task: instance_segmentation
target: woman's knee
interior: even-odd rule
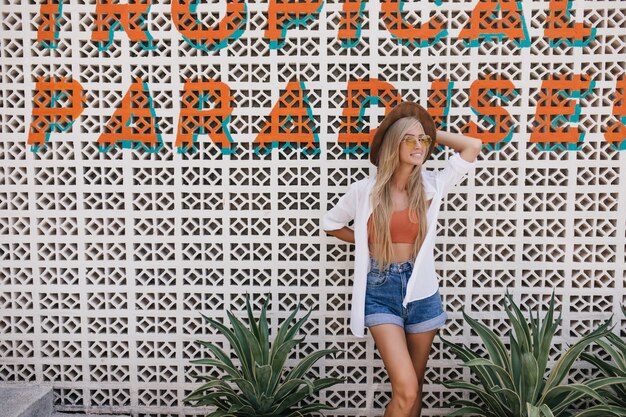
[[[416,380],[410,382],[406,382],[396,387],[392,387],[392,397],[402,409],[411,409],[417,402],[419,398],[419,394],[420,388]]]

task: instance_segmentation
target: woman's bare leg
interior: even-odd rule
[[[393,324],[382,324],[369,327],[390,379],[392,387],[392,398],[385,410],[384,417],[410,417],[411,410],[415,407],[418,396],[418,380],[407,345],[407,339],[403,328]]]
[[[437,328],[433,330],[421,333],[406,334],[406,340],[413,367],[417,377],[419,390],[418,393],[418,397],[415,405],[411,412],[410,417],[421,417],[422,399],[422,390],[426,366],[431,350],[433,340],[438,330]]]

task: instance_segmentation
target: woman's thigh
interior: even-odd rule
[[[406,338],[408,349],[420,387],[423,383],[426,367],[431,351],[433,341],[439,329],[435,329],[424,332],[418,333],[407,333]]]
[[[418,380],[408,348],[405,333],[403,328],[394,324],[383,324],[372,326],[368,328],[372,335],[379,351],[391,382],[393,392],[401,389],[409,391],[417,392],[418,388]]]

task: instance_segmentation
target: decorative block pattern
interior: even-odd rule
[[[4,0],[0,12],[0,381],[52,383],[56,410],[131,414],[135,417],[201,416],[207,412],[181,403],[196,385],[189,360],[208,353],[193,342],[199,338],[227,346],[216,330],[203,324],[199,311],[224,321],[228,309],[242,314],[248,292],[259,310],[264,293],[272,296],[268,315],[272,333],[298,303],[314,312],[304,330],[308,337],[289,359],[291,365],[315,349],[341,348],[338,358],[320,361],[313,369],[313,377],[344,377],[347,381],[322,392],[321,398],[339,409],[325,414],[341,417],[380,416],[392,393],[385,369],[371,338],[355,339],[348,329],[354,247],[322,233],[319,220],[352,182],[374,173],[367,154],[371,133],[388,109],[401,100],[418,101],[432,112],[439,127],[481,138],[485,145],[476,168],[445,200],[440,215],[435,253],[444,305],[450,317],[441,334],[482,349],[462,317],[462,310],[485,321],[502,337],[509,330],[502,299],[507,287],[524,309],[544,309],[554,288],[564,320],[551,356],[613,314],[618,335],[626,336],[626,322],[619,309],[626,301],[626,163],[625,56],[626,14],[619,2],[501,2],[396,2],[253,2],[233,1],[191,6],[181,1],[121,4]],[[433,383],[434,379],[470,377],[436,338],[426,375],[423,416],[445,416],[447,401],[468,396]],[[428,167],[440,170],[451,150],[437,148]],[[571,382],[592,373],[585,363],[577,363]]]

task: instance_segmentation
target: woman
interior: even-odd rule
[[[483,144],[477,139],[436,130],[432,117],[417,103],[403,102],[392,109],[385,117],[376,131],[370,147],[370,160],[378,168],[376,175],[354,182],[333,208],[326,213],[322,220],[322,228],[329,234],[347,242],[355,243],[355,272],[351,303],[352,307],[350,327],[353,335],[364,337],[364,327],[368,328],[373,337],[391,381],[392,397],[385,411],[384,417],[420,416],[422,387],[426,365],[434,337],[439,327],[445,324],[447,316],[442,306],[435,269],[433,251],[437,216],[442,197],[475,165],[475,160]],[[422,164],[429,158],[435,145],[435,138],[438,144],[450,147],[457,151],[448,159],[446,168],[437,171],[426,171]],[[354,230],[345,226],[354,219]]]

